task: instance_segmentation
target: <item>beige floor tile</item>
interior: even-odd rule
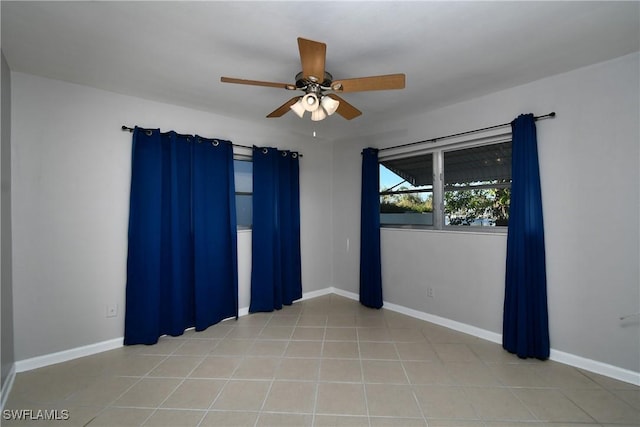
[[[356,325],[360,327],[375,328],[387,328],[388,326],[384,317],[382,313],[368,314],[371,312],[367,311],[365,315],[360,315],[356,316]]]
[[[589,389],[569,389],[562,392],[572,401],[597,421],[601,423],[606,423],[640,425],[640,411],[607,390],[599,389],[595,390]]]
[[[449,385],[455,384],[454,380],[445,368],[443,363],[438,362],[424,361],[403,361],[402,363],[404,367],[410,383],[415,384],[426,384]]]
[[[313,424],[313,416],[309,414],[278,413],[277,413],[261,413],[256,424],[256,427],[278,427],[282,426],[301,427],[311,427]]]
[[[313,327],[295,327],[292,337],[292,340],[300,340],[323,341],[324,337],[325,328]]]
[[[361,359],[374,359],[395,360],[400,359],[396,350],[395,344],[391,343],[371,342],[359,342],[360,355]]]
[[[271,357],[248,357],[241,361],[233,376],[234,379],[270,379],[274,378],[280,359]]]
[[[610,391],[618,397],[632,406],[636,409],[640,410],[640,389],[633,390],[631,389],[614,389]]]
[[[502,384],[487,367],[484,363],[477,361],[471,362],[447,362],[443,364],[450,376],[458,385],[483,386],[501,386]]]
[[[539,389],[515,388],[513,392],[534,414],[540,421],[563,422],[584,422],[589,423],[595,421],[590,416],[576,405],[559,391],[552,389]]]
[[[185,341],[185,339],[181,338],[165,337],[161,337],[157,343],[153,345],[141,345],[139,350],[139,354],[158,355],[170,355],[182,345]]]
[[[324,339],[327,341],[357,341],[357,335],[355,327],[327,327]]]
[[[254,426],[258,417],[258,412],[238,411],[222,411],[216,410],[214,411],[209,411],[202,421],[200,425],[202,427],[241,427]]]
[[[413,390],[417,398],[419,404],[426,418],[431,419],[447,419],[464,420],[479,419],[464,391],[461,387],[430,385],[432,386],[414,386]]]
[[[319,383],[318,386],[316,408],[316,413],[322,414],[363,415],[367,414],[365,399],[364,386],[361,384],[337,383]]]
[[[602,387],[595,381],[576,368],[566,365],[551,361],[546,361],[535,364],[533,368],[537,374],[542,378],[548,386],[565,389],[601,389]]]
[[[334,294],[302,301],[272,313],[256,313],[216,324],[204,331],[187,330],[181,337],[162,337],[155,346],[128,346],[18,374],[4,409],[69,409],[72,418],[55,422],[2,420],[2,425],[103,426],[182,425],[219,426],[386,426],[473,427],[640,427],[640,387],[552,361],[516,358],[497,344],[384,309],[376,310],[363,307],[357,302]]]
[[[270,381],[232,381],[227,383],[218,397],[213,404],[212,409],[231,410],[258,411],[262,406],[270,386]]]
[[[208,409],[226,383],[226,381],[222,380],[196,379],[186,379],[162,404],[162,408],[183,409],[200,409],[204,410]]]
[[[198,426],[200,422],[206,414],[206,411],[184,410],[177,410],[159,409],[142,425],[145,427],[150,426],[175,427],[194,427]]]
[[[316,427],[370,427],[369,418],[365,416],[355,416],[333,415],[316,415],[314,419],[315,420],[314,425]]]
[[[191,339],[182,344],[174,353],[176,355],[199,356],[205,356],[209,354],[218,343],[218,340],[212,339]]]
[[[320,363],[320,359],[306,358],[283,358],[278,367],[275,374],[275,379],[280,380],[289,380],[312,381],[317,380]]]
[[[394,385],[365,384],[367,403],[370,416],[408,417],[415,418],[422,417],[421,411],[417,404],[412,388],[408,386]]]
[[[361,361],[348,359],[322,359],[320,370],[320,380],[332,382],[362,382]]]
[[[151,355],[138,354],[134,355],[129,355],[119,358],[115,358],[106,362],[104,373],[106,375],[133,376],[137,376],[141,377],[146,375],[163,361],[166,359],[166,356],[158,355]]]
[[[270,320],[267,325],[268,327],[277,326],[275,327],[286,326],[296,326],[298,322],[299,315],[293,314],[287,314],[275,313]],[[291,312],[287,308],[287,313]]]
[[[210,356],[203,359],[203,361],[188,375],[193,378],[230,378],[237,368],[242,360],[240,357],[232,357]]]
[[[440,361],[432,345],[425,342],[398,342],[396,345],[397,352],[401,360]]]
[[[294,327],[292,326],[272,326],[267,325],[260,333],[259,338],[264,339],[281,339],[286,340],[290,339],[293,333]]]
[[[230,331],[225,337],[227,339],[254,339],[260,336],[264,326],[254,326],[244,325],[242,326],[237,326]]]
[[[327,327],[356,327],[356,316],[347,314],[337,314],[335,315],[330,315],[327,320]]]
[[[107,408],[87,425],[93,427],[119,427],[140,426],[151,416],[154,411],[153,409],[129,408]]]
[[[508,352],[499,344],[487,341],[482,341],[480,342],[468,344],[468,346],[474,354],[484,362],[489,363],[508,364],[521,363],[524,359],[520,359],[515,355]]]
[[[390,417],[370,417],[370,423],[371,427],[426,427],[427,425],[426,421],[421,418],[412,418]]]
[[[62,402],[68,397],[88,387],[95,381],[95,377],[76,376],[72,376],[55,372],[55,370],[49,369],[45,374],[40,370],[36,370],[17,374],[12,389],[12,394],[20,400],[34,404],[54,404],[58,402]]]
[[[55,427],[82,427],[94,418],[102,408],[84,407],[75,407],[71,408],[68,406],[63,409],[59,408],[53,408],[49,406],[41,408],[30,407],[22,411],[19,416],[13,409],[4,409],[8,412],[3,412],[0,425],[10,427],[16,426],[23,427],[27,426],[32,427],[43,426],[43,425]]]
[[[286,351],[285,352],[285,357],[320,357],[322,352],[322,342],[314,341],[290,341]]]
[[[118,398],[138,381],[138,378],[124,377],[116,377],[109,376],[96,379],[94,383],[70,396],[67,400],[78,405],[105,405],[110,403]]]
[[[133,386],[117,400],[114,402],[113,406],[138,407],[149,407],[156,408],[170,395],[181,382],[179,379],[157,378],[143,378]]]
[[[287,348],[288,341],[282,340],[263,340],[259,339],[254,342],[252,346],[247,353],[248,356],[282,356]]]
[[[219,356],[242,356],[248,353],[254,342],[254,340],[248,339],[229,339],[225,338],[219,342],[217,346],[211,351],[210,355]]]
[[[313,409],[316,391],[316,384],[309,382],[298,382],[274,381],[272,385],[262,411],[273,412],[306,413],[312,413]]]
[[[521,387],[548,387],[550,386],[543,376],[539,375],[537,371],[536,365],[528,364],[489,364],[488,369],[494,377],[502,384],[506,386]]]
[[[366,342],[368,341],[377,342],[391,342],[391,334],[387,328],[372,328],[358,327],[357,332],[358,340]]]
[[[408,384],[408,380],[401,362],[395,361],[363,360],[362,363],[363,378],[365,383],[375,383],[398,384]]]
[[[359,358],[359,347],[357,342],[351,341],[325,341],[323,347],[322,352],[322,356],[326,358],[348,358],[355,359]]]
[[[480,387],[465,387],[465,392],[476,413],[482,420],[489,421],[536,421],[536,417],[517,399],[509,389],[502,388]]]
[[[479,362],[478,358],[466,344],[458,343],[435,343],[433,346],[439,358],[444,362]]]
[[[396,328],[392,329],[389,329],[389,331],[392,341],[397,342],[419,342],[426,343],[426,338],[419,329],[401,329]]]
[[[211,326],[203,331],[197,332],[197,338],[206,338],[221,339],[225,337],[237,324],[235,320],[230,320]]]
[[[169,356],[148,374],[152,377],[178,377],[183,378],[187,376],[204,360],[204,356]]]
[[[274,314],[269,312],[259,312],[255,313],[251,313],[245,316],[238,318],[238,320],[229,322],[231,325],[240,326],[250,325],[251,326],[264,326],[269,323]]]
[[[327,322],[327,316],[323,314],[307,314],[303,313],[299,318],[298,322],[295,326],[302,327],[325,327]]]

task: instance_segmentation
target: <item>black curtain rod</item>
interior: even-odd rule
[[[441,137],[433,138],[425,140],[393,146],[389,147],[381,148],[377,151],[381,151],[405,147],[426,143],[434,143],[442,140],[465,135],[480,132],[499,128],[509,126],[511,125],[511,122],[501,124],[462,132],[448,135]],[[541,119],[550,118],[554,118],[556,115],[555,111],[545,115],[533,117],[536,121]]]
[[[133,132],[134,130],[135,129],[124,125],[122,125],[121,129],[122,131],[126,131]],[[235,146],[249,149],[253,150],[253,147],[239,144],[232,143],[233,146]],[[177,134],[180,136],[191,136],[193,135],[181,134]],[[299,158],[304,156],[300,153],[298,153]],[[148,130],[150,131],[154,129],[142,129],[144,130]]]

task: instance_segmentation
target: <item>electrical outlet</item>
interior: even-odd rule
[[[117,317],[118,313],[118,308],[117,304],[106,305],[106,317],[109,318]]]
[[[434,297],[433,288],[429,287],[427,289],[427,297],[432,298]]]

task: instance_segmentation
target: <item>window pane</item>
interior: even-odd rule
[[[252,224],[252,195],[241,195],[236,193],[236,204],[237,226],[238,228],[243,229],[251,228]]]
[[[432,186],[433,166],[433,158],[432,154],[380,162],[380,200],[381,204],[380,213],[380,221],[382,225],[416,225],[429,226],[433,225],[433,208],[432,204],[433,198]]]
[[[237,193],[252,193],[252,168],[253,166],[252,161],[246,160],[239,160],[234,160],[235,184],[235,189]]]
[[[444,185],[445,225],[484,226],[500,226],[507,225],[509,212],[511,175],[511,142],[503,143],[446,152],[444,154]]]
[[[252,226],[252,169],[253,165],[251,160],[242,160],[234,159],[234,166],[236,198],[236,207],[237,227],[240,229],[250,229]]]

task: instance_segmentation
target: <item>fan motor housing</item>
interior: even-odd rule
[[[324,74],[324,78],[322,82],[317,82],[319,81],[314,82],[309,79],[304,77],[302,72],[300,72],[295,76],[296,82],[296,87],[299,89],[303,89],[311,85],[316,84],[320,86],[325,88],[330,87],[332,82],[333,78],[331,74],[325,71]]]

